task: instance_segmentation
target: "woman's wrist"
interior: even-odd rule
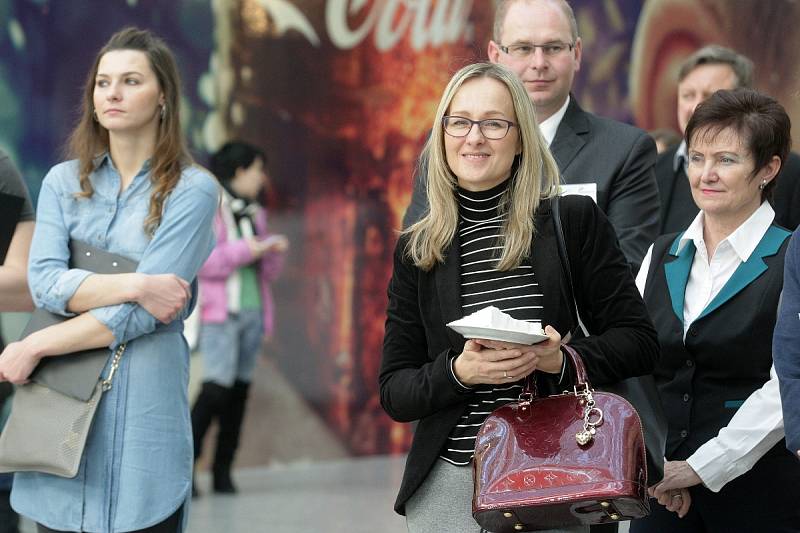
[[[37,363],[43,358],[49,355],[48,348],[50,341],[49,336],[46,329],[35,331],[22,340],[26,347],[27,348],[26,353]]]
[[[124,277],[121,281],[120,285],[127,293],[123,296],[126,301],[137,303],[141,303],[141,301],[147,292],[148,275],[141,273],[129,273],[120,275]]]
[[[467,391],[471,389],[470,385],[466,384],[462,378],[460,378],[456,370],[456,363],[460,357],[460,354],[450,358],[449,363],[450,371],[453,379],[458,387],[463,390]]]
[[[537,369],[550,374],[561,374],[564,364],[564,355],[559,345],[556,350],[556,352],[551,355],[540,357],[540,362],[537,366]]]

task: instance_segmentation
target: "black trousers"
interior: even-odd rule
[[[178,533],[182,515],[183,507],[180,507],[175,513],[165,520],[160,523],[150,527],[132,532],[131,533]],[[37,529],[38,533],[70,533],[50,529],[40,524],[37,524]]]
[[[785,448],[785,442],[781,441],[754,465],[751,470],[726,484],[719,492],[715,493],[700,485],[689,488],[692,500],[689,512],[681,519],[651,498],[651,516],[631,522],[630,533],[795,533],[800,532],[800,464]]]

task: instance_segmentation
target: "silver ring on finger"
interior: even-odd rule
[[[509,377],[506,370],[505,372],[504,370],[503,374],[504,378],[508,379],[507,378]]]

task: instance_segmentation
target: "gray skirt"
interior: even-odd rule
[[[444,532],[477,533],[484,531],[472,516],[473,475],[471,466],[456,466],[440,458],[436,462],[423,483],[406,503],[406,521],[409,533],[440,533]],[[545,531],[541,533],[588,533],[588,526],[578,526],[576,527]]]

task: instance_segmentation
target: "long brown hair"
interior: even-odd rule
[[[93,189],[89,177],[95,169],[95,158],[109,150],[109,135],[107,130],[96,121],[93,97],[96,78],[101,58],[110,51],[123,50],[142,51],[147,57],[151,68],[155,74],[164,98],[164,108],[157,132],[156,144],[151,161],[150,179],[153,186],[148,211],[144,224],[144,231],[151,237],[160,223],[164,204],[180,178],[182,169],[193,161],[186,147],[180,124],[180,77],[174,56],[164,41],[148,31],[132,27],[128,27],[114,34],[98,53],[85,82],[80,118],[69,139],[68,148],[70,156],[79,160],[79,177],[81,192],[77,196],[87,198],[93,195]]]

